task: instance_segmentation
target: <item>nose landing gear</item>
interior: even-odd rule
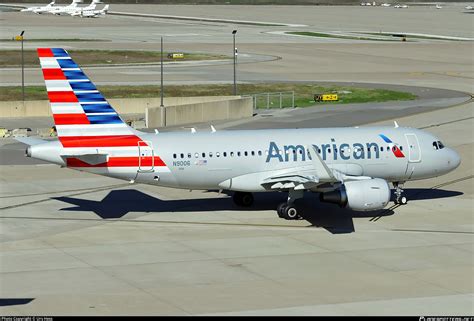
[[[404,190],[402,189],[403,187],[403,183],[397,182],[393,182],[393,185],[395,189],[395,195],[396,197],[394,203],[398,205],[406,205],[408,200],[407,199],[403,194]]]

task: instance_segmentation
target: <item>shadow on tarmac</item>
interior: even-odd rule
[[[19,305],[23,305],[28,304],[34,300],[34,298],[0,298],[0,307],[10,306]]]
[[[218,211],[263,211],[274,210],[279,203],[286,201],[286,193],[255,193],[255,204],[249,208],[237,207],[230,198],[223,197],[215,198],[188,199],[172,200],[163,200],[133,189],[112,190],[103,200],[97,201],[68,197],[56,197],[55,199],[75,206],[60,209],[66,211],[93,212],[103,219],[119,219],[131,212],[157,213],[166,212],[195,212]],[[355,231],[353,218],[378,218],[393,215],[396,207],[370,212],[359,212],[340,208],[336,205],[319,202],[318,197],[312,193],[306,193],[305,197],[297,202],[302,217],[312,225],[308,227],[318,227],[323,228],[333,234],[340,234],[351,233]],[[464,194],[460,192],[436,189],[405,189],[405,194],[410,201],[452,197]]]

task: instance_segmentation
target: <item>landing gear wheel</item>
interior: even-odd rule
[[[244,207],[249,207],[253,204],[254,200],[253,196],[251,193],[243,192],[235,192],[233,196],[233,200],[236,205]]]
[[[404,197],[401,197],[398,203],[398,204],[402,205],[406,205],[407,203],[407,198],[403,196]]]
[[[280,218],[283,218],[284,216],[284,210],[287,205],[287,203],[280,203],[277,207],[277,213]]]
[[[296,208],[292,205],[286,205],[282,210],[282,217],[288,220],[295,220],[300,218],[300,217]]]

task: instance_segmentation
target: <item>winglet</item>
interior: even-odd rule
[[[398,128],[399,126],[397,122],[398,121],[394,121],[394,128]]]
[[[216,131],[215,127],[212,125],[210,125],[212,133],[215,133]]]
[[[331,170],[328,167],[324,161],[323,161],[318,152],[314,146],[307,146],[307,148],[311,157],[311,160],[315,168],[316,172],[318,176],[321,181],[330,181],[335,182],[339,181],[335,177]]]

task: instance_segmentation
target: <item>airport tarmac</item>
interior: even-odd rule
[[[357,213],[318,203],[314,195],[307,195],[304,202],[304,221],[285,221],[277,217],[274,206],[285,197],[282,193],[257,195],[255,207],[248,210],[237,209],[228,196],[217,192],[187,191],[139,185],[47,165],[1,166],[1,288],[2,314],[166,314],[299,315],[303,314],[372,315],[473,315],[474,236],[473,205],[473,102],[463,105],[398,119],[404,125],[420,127],[439,135],[445,144],[459,151],[463,161],[459,168],[446,176],[407,184],[408,205],[391,207],[374,213]]]
[[[111,40],[106,42],[26,43],[27,47],[51,45],[76,48],[157,50],[160,35],[164,35],[169,49],[225,53],[232,47],[230,30],[238,28],[238,53],[279,58],[268,61],[249,61],[238,66],[239,81],[336,81],[430,87],[432,95],[425,98],[422,112],[404,117],[421,106],[409,102],[375,105],[302,109],[262,112],[254,119],[215,124],[217,129],[326,126],[353,126],[376,122],[392,125],[395,118],[400,125],[422,128],[439,136],[446,145],[455,149],[463,157],[460,167],[450,174],[433,179],[408,183],[405,187],[409,201],[407,206],[392,206],[374,213],[358,213],[319,203],[316,195],[307,194],[303,204],[304,221],[286,221],[278,218],[274,207],[287,195],[276,193],[256,195],[256,205],[247,211],[236,207],[228,195],[211,191],[188,191],[140,185],[43,164],[14,165],[23,162],[23,146],[8,140],[0,141],[0,157],[11,150],[14,155],[0,167],[0,314],[31,315],[221,315],[474,315],[474,259],[473,170],[474,166],[473,102],[465,98],[473,93],[474,63],[472,42],[423,41],[410,43],[367,42],[293,37],[267,33],[284,29],[274,26],[258,26],[111,16],[87,20],[58,17],[1,13],[3,38],[27,27],[27,36],[42,38],[54,32],[54,38],[94,38]],[[377,29],[382,25],[386,30],[472,37],[472,15],[464,13],[460,4],[446,6],[445,11],[427,7],[401,9],[346,7],[232,7],[234,19],[272,21],[306,24],[301,30],[318,31]],[[99,67],[84,68],[95,83],[159,83],[159,67],[125,66],[121,68]],[[231,65],[169,66],[164,74],[169,83],[232,82]],[[226,14],[227,6],[139,6],[140,10],[174,14],[220,17]],[[18,69],[0,69],[0,85],[18,83]],[[43,84],[39,69],[26,70],[26,84]],[[132,10],[133,5],[120,5],[113,10]],[[40,119],[31,123],[43,124],[46,120]],[[16,45],[5,42],[5,49]]]

